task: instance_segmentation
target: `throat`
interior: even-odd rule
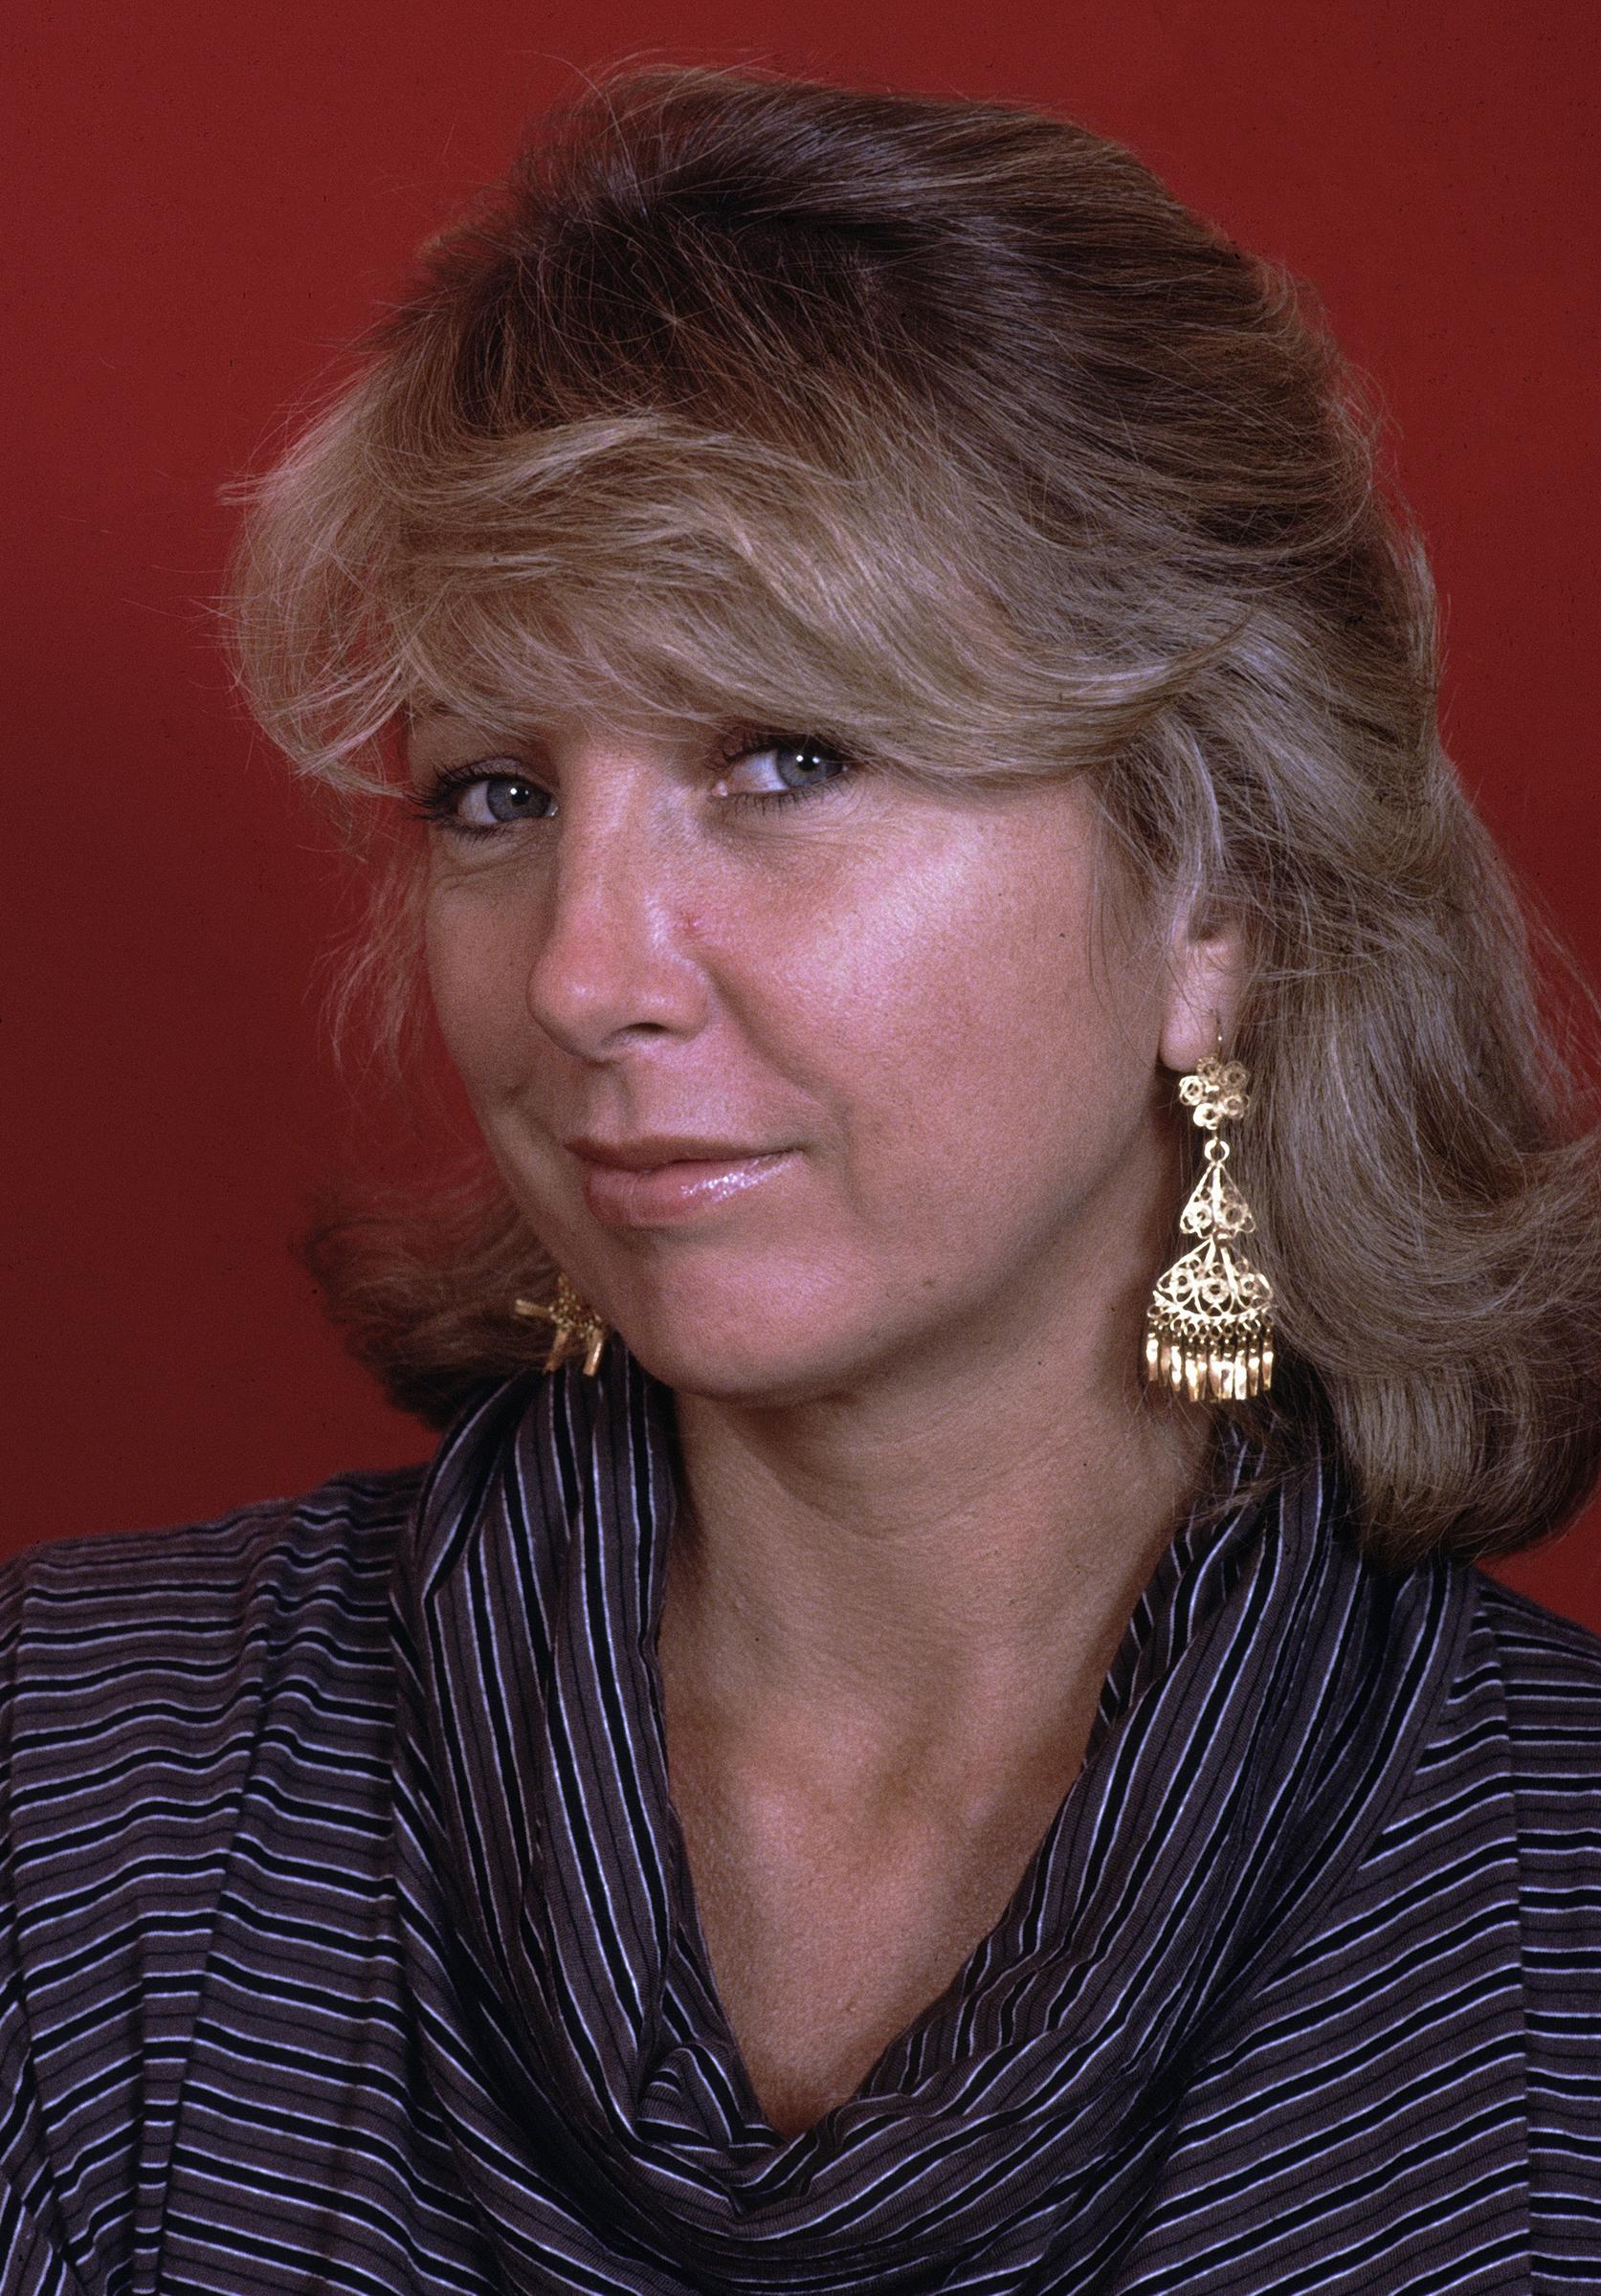
[[[1096,1526],[1061,1521],[1061,1490],[1077,1488],[1061,1462],[1045,1462],[1034,1507],[1008,1508],[1009,1492],[990,1491],[993,1513],[902,1525],[764,1505],[775,1492],[730,1483],[720,1508],[687,1507],[669,1542],[657,1645],[670,1785],[711,1976],[756,2096],[772,2127],[790,2136],[855,2094],[888,2047],[942,1998],[1005,1915],[1082,1764],[1102,1687],[1132,1611],[1187,1499],[1188,1462],[1127,1491]]]
[[[684,1841],[696,1910],[715,1986],[758,2103],[780,2135],[794,2136],[855,2094],[889,2045],[942,1998],[1005,1914],[1078,1770],[1088,1725],[1049,1762],[1035,1762],[982,1805],[931,1778],[909,1776],[894,1798],[831,1794],[774,1761],[764,1767],[700,1728],[667,1698],[671,1793]]]

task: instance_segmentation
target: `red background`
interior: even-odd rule
[[[1056,0],[1003,11],[793,0],[758,19],[722,0],[676,6],[288,0],[247,12],[204,0],[11,0],[9,275],[22,286],[5,378],[15,554],[6,600],[4,1064],[10,1088],[6,1336],[11,1435],[4,1543],[190,1517],[313,1483],[334,1468],[420,1456],[425,1443],[343,1359],[287,1250],[310,1190],[343,1150],[351,1095],[320,1049],[314,971],[347,897],[331,834],[245,730],[215,651],[211,610],[230,525],[218,486],[272,451],[284,418],[397,279],[409,251],[472,186],[500,172],[523,120],[585,68],[637,51],[1042,101],[1127,140],[1198,207],[1318,283],[1347,350],[1380,384],[1448,607],[1448,733],[1468,782],[1528,884],[1601,973],[1590,684],[1601,651],[1592,555],[1598,507],[1595,86],[1601,18],[1591,0]],[[1509,1574],[1545,1600],[1601,1629],[1601,1517]]]

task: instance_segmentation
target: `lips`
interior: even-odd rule
[[[706,1218],[774,1184],[798,1159],[792,1149],[756,1150],[682,1136],[655,1136],[623,1142],[566,1142],[581,1164],[586,1205],[598,1224],[614,1228],[662,1228]]]
[[[575,1136],[562,1144],[587,1163],[613,1170],[647,1171],[680,1162],[727,1164],[775,1152],[748,1144],[698,1135],[639,1135],[624,1140],[608,1141],[589,1136]]]

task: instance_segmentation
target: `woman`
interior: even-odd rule
[[[1593,1641],[1471,1567],[1553,1531],[1590,1491],[1601,1445],[1597,1157],[1537,1009],[1516,903],[1438,746],[1427,570],[1378,488],[1347,378],[1287,286],[1186,212],[1123,151],[1025,111],[718,72],[621,74],[544,125],[510,186],[439,243],[350,386],[257,492],[239,565],[240,656],[257,712],[300,765],[395,827],[367,972],[396,1037],[427,983],[496,1173],[429,1229],[348,1221],[320,1246],[336,1309],[396,1394],[449,1424],[427,1476],[362,1476],[151,1543],[37,1553],[11,1588],[6,2290],[1453,2290],[1569,2287],[1601,2272],[1601,1660]]]

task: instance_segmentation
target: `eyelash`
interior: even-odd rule
[[[461,792],[477,784],[488,781],[528,779],[512,773],[492,774],[479,764],[465,763],[437,770],[427,791],[409,797],[408,809],[425,824],[445,829],[463,840],[493,837],[503,825],[493,828],[463,822],[455,813],[453,805]]]
[[[761,792],[736,792],[732,801],[742,806],[768,809],[788,807],[813,797],[856,770],[841,754],[816,736],[799,736],[778,729],[743,734],[719,748],[719,761],[729,767],[769,748],[813,745],[828,749],[849,766],[846,773],[793,789]],[[490,838],[509,824],[489,827],[462,822],[453,811],[455,801],[464,789],[484,781],[527,779],[532,784],[532,775],[491,774],[480,764],[465,763],[441,769],[427,791],[409,800],[409,810],[428,825],[444,828],[463,839]]]

